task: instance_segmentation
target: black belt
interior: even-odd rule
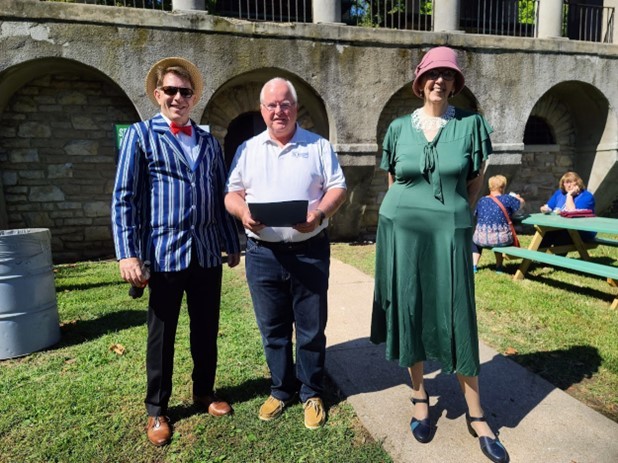
[[[249,237],[248,240],[254,243],[258,246],[264,247],[274,251],[293,252],[304,250],[320,239],[326,238],[327,234],[326,229],[323,229],[320,233],[306,240],[297,242],[287,242],[283,241],[275,242],[260,240]]]

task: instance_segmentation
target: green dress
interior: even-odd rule
[[[467,182],[477,176],[482,165],[492,151],[490,138],[491,128],[481,115],[457,109],[454,115],[429,143],[420,129],[413,127],[411,115],[400,117],[391,123],[384,140],[381,167],[391,173],[395,180],[385,196],[380,209],[376,243],[375,289],[370,340],[375,343],[386,342],[386,359],[397,360],[403,368],[428,359],[439,360],[445,373],[456,372],[468,376],[477,376],[479,371],[479,356],[471,243],[473,230],[472,212],[468,203]]]

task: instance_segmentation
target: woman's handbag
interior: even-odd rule
[[[490,195],[488,195],[500,208],[502,211],[507,221],[511,231],[513,239],[513,241],[512,245],[520,248],[520,244],[517,236],[511,219],[506,209],[502,203],[495,197]]]

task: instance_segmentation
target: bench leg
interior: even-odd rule
[[[531,260],[527,259],[522,260],[522,261],[513,278],[515,280],[523,280],[528,269],[531,263]]]
[[[582,240],[578,231],[569,229],[568,232],[572,240],[575,247],[579,253],[581,259],[589,261],[590,257]]]
[[[538,227],[535,227],[537,230],[530,243],[527,250],[538,250],[543,239],[545,232],[544,230]],[[532,261],[528,259],[524,259],[520,265],[513,278],[515,280],[523,280]]]
[[[607,282],[613,287],[618,287],[618,283],[616,280],[609,278],[608,277]],[[614,299],[613,303],[611,305],[611,309],[615,309],[614,310],[618,309],[618,297],[617,295]]]

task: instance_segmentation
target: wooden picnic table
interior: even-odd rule
[[[524,278],[530,265],[533,261],[578,271],[606,278],[609,284],[614,287],[618,287],[618,267],[589,261],[588,249],[600,246],[618,246],[618,240],[598,237],[591,241],[585,242],[581,239],[580,232],[584,231],[605,234],[618,235],[618,219],[602,217],[567,218],[554,214],[543,214],[539,213],[530,215],[522,220],[523,224],[534,226],[536,232],[527,249],[510,246],[493,248],[493,252],[499,252],[509,256],[518,257],[523,259],[513,278],[515,280],[520,280]],[[545,233],[557,230],[567,230],[573,243],[544,248],[540,247]],[[567,257],[563,254],[577,250],[580,259]],[[614,309],[618,308],[618,295],[610,306]]]

